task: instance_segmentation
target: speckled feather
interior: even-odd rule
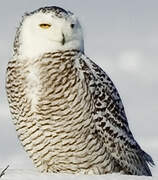
[[[49,53],[31,63],[27,61],[22,62],[17,60],[10,61],[8,67],[7,92],[11,110],[18,135],[25,149],[33,160],[36,166],[43,172],[52,172],[91,173],[101,174],[123,170],[124,173],[132,174],[145,175],[151,174],[146,162],[148,157],[140,148],[134,139],[129,129],[123,107],[119,96],[109,77],[95,64],[84,55],[77,51],[68,51],[66,52],[58,52],[53,54]],[[35,80],[31,80],[28,78],[34,67],[36,70],[35,76],[41,81]],[[29,98],[28,93],[32,89],[34,94],[38,98],[37,102],[33,102],[33,97]]]
[[[60,51],[50,52],[42,54],[36,57],[29,57],[21,56],[23,51],[19,51],[21,44],[21,27],[27,17],[39,13],[51,13],[59,18],[63,18],[67,17],[67,11],[57,7],[45,7],[28,14],[24,17],[15,37],[14,50],[14,57],[9,61],[7,71],[6,87],[10,109],[19,138],[24,148],[36,166],[42,172],[78,173],[91,174],[103,174],[115,172],[121,172],[127,174],[151,176],[151,173],[148,164],[154,164],[152,159],[148,154],[144,152],[135,140],[129,128],[123,105],[120,97],[114,85],[106,73],[97,65],[92,61],[82,52],[83,48],[82,40],[77,37],[77,43],[73,41],[75,37],[73,33],[72,44],[68,45],[68,50],[62,50],[63,44]],[[68,26],[72,24],[71,19],[65,19]],[[68,28],[64,35],[66,40],[66,34],[73,32]],[[71,46],[76,48],[77,49],[70,48]],[[32,50],[31,55],[35,52]],[[77,27],[80,28],[79,24]]]

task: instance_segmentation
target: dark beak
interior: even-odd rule
[[[62,32],[62,37],[63,37],[62,41],[62,45],[66,44],[65,43],[65,37],[63,33]]]

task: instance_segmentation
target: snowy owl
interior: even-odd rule
[[[134,138],[129,128],[123,105],[119,95],[114,85],[106,73],[97,65],[84,54],[84,43],[82,29],[80,23],[73,13],[56,6],[41,8],[30,13],[25,14],[17,31],[14,43],[14,51],[13,58],[9,61],[7,70],[6,87],[10,109],[17,132],[19,138],[25,150],[33,161],[36,167],[42,172],[66,173],[101,174],[120,172],[126,174],[152,176],[148,164],[154,164],[151,157],[143,151]]]

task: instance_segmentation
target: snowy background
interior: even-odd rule
[[[96,1],[88,0],[84,1],[64,0],[40,0],[36,1],[26,0],[21,1],[17,0],[12,1],[6,0],[1,2],[0,9],[0,168],[4,168],[9,164],[11,169],[33,169],[33,166],[27,155],[23,150],[16,136],[15,130],[10,117],[5,91],[5,72],[8,60],[12,54],[12,46],[16,29],[24,12],[28,12],[43,6],[55,5],[68,9],[76,14],[79,18],[83,26],[85,38],[85,51],[87,56],[88,56],[103,68],[109,75],[117,87],[122,98],[127,115],[130,127],[136,139],[143,149],[152,156],[156,164],[158,164],[158,0],[105,0]],[[158,166],[151,169],[154,176],[158,177]]]

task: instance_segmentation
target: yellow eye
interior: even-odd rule
[[[44,24],[39,24],[40,27],[44,29],[47,29],[51,27],[51,25],[50,24],[42,23]]]

